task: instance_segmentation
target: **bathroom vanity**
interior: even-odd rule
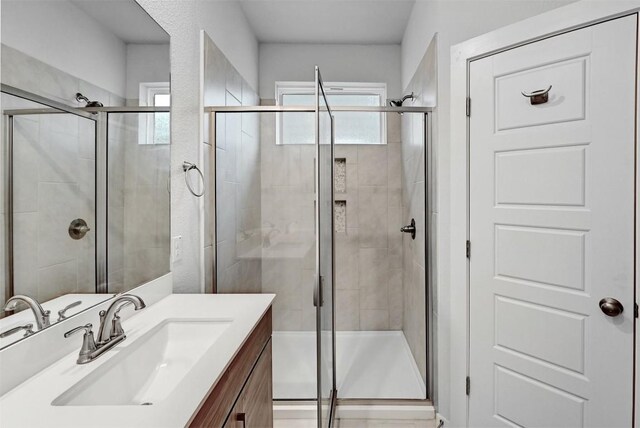
[[[241,349],[225,371],[191,422],[189,427],[271,427],[273,423],[272,384],[272,347],[271,343],[272,323],[272,313],[270,308],[255,328]]]
[[[172,294],[134,313],[130,306],[122,311],[126,339],[87,364],[76,364],[82,340],[78,335],[65,339],[60,334],[62,325],[47,330],[41,335],[59,335],[62,342],[75,344],[74,350],[28,378],[0,397],[0,411],[3,427],[31,426],[64,427],[223,427],[268,427],[272,425],[271,341],[272,325],[271,305],[274,295],[182,295]],[[25,351],[16,346],[2,350],[0,361],[11,358],[8,353]],[[90,318],[78,322],[97,324],[99,306]],[[65,331],[77,326],[74,318],[63,323]],[[37,352],[33,341],[30,350]],[[31,344],[28,339],[23,346]]]

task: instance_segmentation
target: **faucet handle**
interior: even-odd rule
[[[85,331],[85,334],[93,334],[92,330],[92,326],[93,327],[91,323],[87,323],[86,325],[79,326],[72,329],[63,334],[65,338],[67,338],[74,334],[83,330]]]
[[[63,337],[67,338],[76,333],[84,330],[83,342],[77,361],[78,364],[83,364],[91,361],[92,357],[91,356],[97,349],[97,348],[92,330],[92,323],[87,324],[82,326],[79,326],[65,333]]]
[[[58,311],[58,321],[61,321],[67,318],[66,313],[69,310],[83,303],[79,300],[68,305],[62,309]]]
[[[0,333],[0,338],[5,338],[9,336],[22,330],[26,330],[23,337],[27,337],[33,334],[34,333],[33,329],[33,325],[34,324],[30,323],[29,324],[21,325]]]
[[[120,305],[114,313],[114,318],[112,319],[112,323],[110,333],[110,338],[113,339],[120,336],[124,336],[125,333],[121,324],[121,319],[119,313],[122,309],[133,304],[132,302],[127,301]]]

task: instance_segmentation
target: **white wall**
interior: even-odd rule
[[[105,29],[81,10],[66,0],[51,1],[43,0],[2,0],[2,35],[1,42],[65,72],[124,97],[125,85],[126,44],[112,33]]]
[[[181,235],[183,243],[183,259],[172,266],[175,292],[201,292],[204,279],[203,262],[204,224],[203,200],[193,197],[186,188],[181,164],[185,160],[202,164],[201,119],[201,109],[202,95],[200,91],[200,30],[204,29],[246,80],[255,88],[258,82],[258,43],[243,14],[239,3],[232,1],[174,0],[137,0],[141,5],[171,36],[172,141],[171,154],[171,222],[172,236]]]
[[[170,73],[170,44],[127,44],[126,49],[126,94],[125,98],[129,100],[139,98],[139,86],[140,82],[164,82],[169,81]]]
[[[401,55],[400,45],[306,44],[278,44],[264,43],[260,45],[259,92],[261,99],[275,99],[275,81],[314,81],[314,66],[318,65],[321,70],[323,79],[328,82],[387,82],[387,96],[391,98],[399,96],[401,91],[400,59]]]
[[[452,45],[498,28],[567,4],[575,0],[490,0],[484,1],[462,0],[416,0],[402,43],[402,77],[403,87],[408,84],[434,35],[438,34],[437,59],[437,113],[434,125],[435,138],[438,142],[437,167],[437,199],[435,203],[439,210],[437,229],[438,244],[437,253],[437,310],[439,323],[438,358],[438,387],[437,396],[438,412],[449,419],[450,413],[449,378],[449,343],[445,340],[451,335],[446,333],[449,325],[441,325],[454,316],[450,307],[449,246],[450,232],[449,228],[450,182],[452,175],[457,173],[449,167],[450,103],[450,49]]]

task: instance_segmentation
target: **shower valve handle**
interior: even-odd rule
[[[407,233],[411,234],[412,239],[416,240],[415,239],[416,233],[415,221],[412,217],[410,224],[406,226],[401,227],[400,231],[404,233]]]

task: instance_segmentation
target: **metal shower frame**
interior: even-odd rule
[[[95,155],[96,159],[95,174],[95,267],[95,275],[96,293],[108,293],[108,240],[107,235],[108,213],[108,124],[109,114],[128,113],[170,113],[170,107],[148,107],[144,106],[122,107],[90,107],[78,108],[5,84],[0,84],[0,92],[32,102],[48,106],[43,108],[32,108],[3,110],[3,118],[5,122],[6,132],[5,136],[7,143],[6,151],[7,157],[4,161],[6,171],[3,178],[6,185],[6,193],[4,201],[6,211],[5,234],[5,263],[6,267],[5,284],[5,294],[6,300],[14,294],[13,217],[13,152],[14,140],[13,129],[15,116],[46,114],[72,114],[93,121],[95,125]]]
[[[334,106],[329,108],[318,106],[276,106],[204,106],[204,112],[209,121],[208,140],[213,148],[210,152],[209,162],[212,171],[216,171],[216,136],[217,114],[270,113],[318,113],[319,111],[338,112],[405,113],[424,114],[424,122],[425,192],[425,266],[427,266],[426,291],[426,356],[426,399],[434,401],[435,397],[435,350],[436,344],[433,317],[434,302],[433,275],[435,264],[432,256],[435,252],[435,242],[432,232],[433,224],[430,212],[433,205],[433,199],[434,162],[432,152],[432,117],[435,107],[416,107],[404,106],[400,107],[380,106],[372,107],[366,106]],[[204,292],[217,293],[217,221],[216,172],[211,172],[209,177],[212,195],[209,221],[212,226],[213,234],[212,258],[204,262],[212,264],[212,287]],[[332,408],[338,400],[334,395],[332,399]],[[332,293],[332,305],[335,301],[335,293]],[[335,322],[335,310],[333,312],[333,322]],[[335,376],[335,366],[332,374]],[[335,248],[332,253],[335,257]],[[316,122],[316,130],[319,125]],[[335,352],[335,341],[333,351]],[[335,354],[333,359],[335,365]]]

